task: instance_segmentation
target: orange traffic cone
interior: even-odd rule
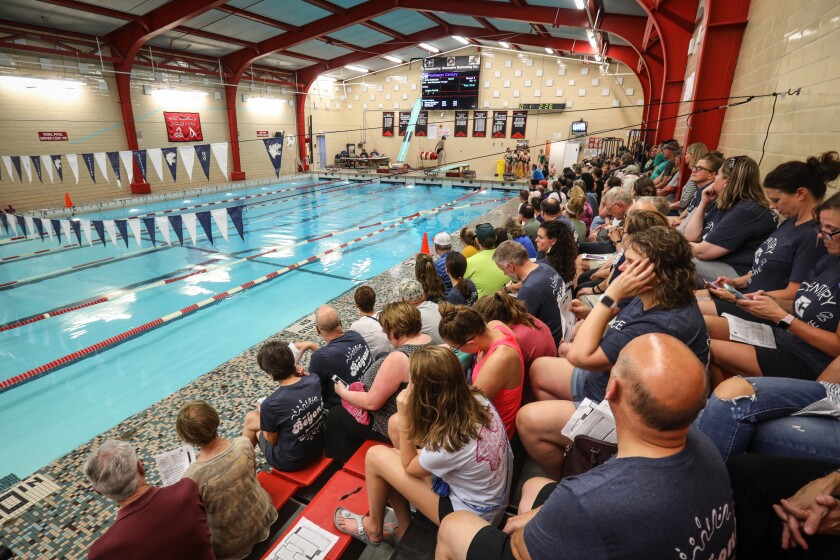
[[[421,253],[430,254],[431,254],[427,232],[424,232],[424,234],[421,247]]]
[[[69,208],[74,207],[69,195],[66,191],[65,193],[65,208]]]

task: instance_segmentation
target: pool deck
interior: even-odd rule
[[[267,395],[272,387],[268,376],[257,368],[255,358],[258,344],[207,373],[145,410],[128,418],[109,430],[19,482],[0,480],[0,543],[10,548],[19,559],[85,558],[88,547],[113,523],[117,510],[116,504],[93,492],[82,471],[84,460],[90,451],[107,439],[118,439],[131,442],[146,467],[149,483],[159,485],[160,481],[153,456],[182,445],[175,434],[174,419],[182,403],[191,399],[206,399],[217,408],[222,420],[219,433],[227,438],[239,435],[244,417],[259,397]],[[413,256],[367,282],[377,293],[377,309],[394,300],[391,289],[400,279],[413,276]],[[310,313],[269,338],[289,341],[310,340],[321,343],[314,329],[314,316]],[[358,317],[353,301],[353,288],[329,303],[336,307],[344,325],[348,325]],[[518,201],[513,199],[495,208],[470,224],[489,222],[497,226],[515,212]],[[454,185],[469,187],[489,186],[482,179],[472,184]],[[492,185],[496,188],[520,189],[521,181],[515,185]],[[424,177],[423,184],[451,184],[444,178],[432,183]],[[314,173],[314,177],[333,175]],[[412,180],[418,177],[395,176]]]

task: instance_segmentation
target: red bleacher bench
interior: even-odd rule
[[[367,452],[371,447],[378,445],[386,445],[391,446],[382,442],[373,440],[367,440],[362,445],[344,465],[343,470],[364,479],[365,477],[365,460]]]
[[[305,487],[311,485],[329,466],[332,462],[332,458],[322,457],[320,460],[303,470],[291,472],[282,471],[272,468],[271,474],[293,483],[301,487]]]
[[[276,510],[280,510],[297,490],[298,485],[277,476],[272,476],[268,471],[260,471],[256,476],[259,483],[268,493]]]

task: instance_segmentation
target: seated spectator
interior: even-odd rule
[[[632,188],[633,199],[637,200],[642,197],[653,197],[657,196],[657,191],[652,182],[648,177],[640,177],[634,184]]]
[[[674,158],[680,150],[679,144],[673,140],[665,143],[662,147],[662,151],[663,159],[650,174],[650,178],[654,181],[654,186],[665,185],[675,171]]]
[[[502,227],[495,228],[496,239],[495,246],[497,247],[503,242],[508,240],[509,238],[507,231]]]
[[[526,189],[521,189],[519,192],[519,199],[520,203],[518,207],[517,213],[520,213],[523,206],[528,204],[530,196],[530,191]]]
[[[653,210],[658,212],[665,216],[667,216],[669,212],[669,204],[666,198],[659,196],[642,196],[634,203],[633,208],[634,208],[641,203],[648,203]]]
[[[370,156],[368,156],[372,158],[379,157],[381,156],[376,148],[373,148],[370,153]]]
[[[376,445],[366,453],[365,475],[370,515],[362,516],[340,507],[335,511],[335,524],[339,530],[374,546],[387,536],[384,520],[386,504],[390,503],[397,517],[396,536],[401,537],[412,520],[409,502],[437,526],[449,514],[463,510],[475,512],[489,523],[498,523],[502,518],[511,494],[510,483],[512,455],[499,415],[477,388],[466,385],[460,362],[450,350],[432,346],[415,351],[409,360],[410,384],[397,398],[399,451]],[[447,487],[449,491],[446,496],[440,487]]]
[[[302,470],[321,457],[323,449],[324,407],[321,395],[323,381],[316,375],[305,375],[301,367],[295,365],[295,357],[288,344],[282,341],[271,341],[262,345],[257,354],[257,364],[278,383],[278,388],[268,397],[258,403],[256,409],[246,414],[242,435],[250,440],[252,446],[259,445],[268,464],[281,471],[293,471]],[[327,383],[333,383],[327,378]]]
[[[697,270],[697,287],[702,288],[707,281],[723,276],[735,278],[744,274],[750,269],[755,251],[777,226],[777,217],[769,208],[770,202],[760,182],[758,166],[755,161],[745,155],[725,160],[712,186],[703,191],[699,205],[688,221],[685,230],[685,236],[692,244]]]
[[[565,225],[556,221],[542,224],[538,230],[537,247],[540,256],[536,262],[545,262],[559,273],[564,282],[568,284],[574,279],[574,265],[577,253],[577,246],[571,233]]]
[[[475,231],[467,227],[465,227],[460,230],[459,237],[464,246],[461,252],[464,257],[468,259],[479,252],[481,248],[477,240]]]
[[[250,554],[254,546],[269,536],[271,526],[278,516],[270,497],[254,476],[257,469],[253,443],[243,436],[230,440],[218,436],[219,416],[214,407],[201,399],[184,403],[178,414],[175,426],[179,438],[186,443],[199,448],[199,457],[187,469],[182,477],[192,479],[196,484],[205,506],[212,546],[217,558],[244,558]]]
[[[447,232],[440,232],[433,237],[434,250],[436,258],[434,265],[439,276],[440,276],[444,286],[444,293],[448,292],[452,286],[445,269],[446,257],[452,250],[452,245],[451,238]]]
[[[537,398],[546,400],[524,406],[517,419],[518,431],[528,453],[549,476],[558,474],[567,440],[556,428],[565,424],[579,402],[585,397],[597,402],[603,401],[610,370],[616,362],[621,349],[636,337],[649,333],[663,333],[674,337],[686,344],[704,365],[709,360],[709,337],[693,295],[694,270],[687,241],[672,228],[656,226],[631,235],[625,243],[625,261],[621,266],[622,273],[610,283],[604,295],[582,323],[569,347],[564,349],[568,357],[538,359],[531,367],[531,385]],[[610,325],[617,303],[627,298],[632,298]],[[559,401],[544,399],[564,399]]]
[[[436,265],[432,256],[424,253],[417,253],[415,260],[415,278],[420,284],[423,290],[426,300],[432,303],[439,303],[445,299],[446,289],[444,284],[437,272]]]
[[[360,152],[358,157],[361,158],[368,158],[369,156],[365,149],[366,148],[362,148],[361,152]]]
[[[679,214],[687,207],[695,193],[697,188],[696,184],[693,179],[694,173],[692,170],[692,166],[696,165],[708,151],[706,145],[701,142],[696,142],[689,145],[686,149],[684,157],[685,165],[691,173],[689,180],[685,183],[680,191],[680,198],[671,200],[669,204],[669,209]]]
[[[584,204],[583,211],[579,213],[579,218],[582,220],[586,227],[586,234],[587,236],[593,219],[594,213],[592,203],[595,203],[597,208],[597,200],[589,200],[589,197],[580,186],[574,186],[569,193],[569,200],[576,198],[584,198]],[[585,239],[585,235],[584,237],[579,237],[579,239]],[[583,175],[588,176],[588,173]],[[594,199],[594,194],[592,196]]]
[[[421,331],[431,337],[433,345],[442,343],[439,332],[439,325],[441,318],[437,303],[427,301],[422,285],[417,281],[413,279],[403,279],[396,288],[394,295],[394,300],[407,302],[417,308],[420,313],[422,326]]]
[[[447,256],[446,263],[446,270],[452,284],[452,287],[446,295],[446,301],[453,304],[460,305],[472,305],[477,301],[478,297],[477,289],[474,283],[465,277],[467,266],[467,259],[460,253],[452,252]]]
[[[464,511],[445,518],[439,531],[436,557],[446,559],[490,560],[520,558],[543,560],[559,558],[692,558],[701,546],[703,558],[734,559],[736,521],[731,512],[734,505],[725,466],[706,437],[689,427],[704,403],[707,387],[704,368],[692,351],[671,336],[649,333],[630,342],[622,351],[610,378],[606,397],[614,416],[618,438],[618,455],[601,466],[557,483],[545,478],[531,479],[524,484],[519,514],[509,519],[503,531]],[[631,519],[644,520],[644,531],[635,523],[627,523]],[[558,433],[562,424],[551,426]]]
[[[581,218],[584,212],[585,207],[587,204],[583,197],[571,197],[566,207],[566,215],[572,223],[574,231],[574,239],[586,239],[587,233],[587,227]]]
[[[595,254],[615,253],[615,245],[610,239],[610,229],[617,227],[626,216],[633,203],[632,195],[624,189],[618,188],[612,188],[604,195],[604,217],[608,222],[591,230],[587,242],[579,242],[580,252]]]
[[[504,224],[504,228],[510,239],[522,245],[526,249],[529,258],[536,258],[537,254],[533,243],[526,233],[523,227],[512,218],[508,218]]]
[[[562,205],[556,200],[551,198],[547,198],[541,202],[540,207],[543,218],[543,222],[555,220],[560,222],[567,226],[574,233],[574,227],[569,218],[562,214]]]
[[[519,215],[519,220],[525,232],[532,241],[533,242],[536,238],[536,233],[541,223],[535,218],[535,211],[533,206],[529,204],[522,206]]]
[[[88,558],[92,560],[119,558],[132,559],[180,560],[185,558],[212,560],[216,558],[211,545],[211,538],[204,506],[196,484],[192,479],[185,478],[170,486],[160,488],[147,485],[144,466],[129,443],[121,441],[109,440],[93,451],[85,461],[84,470],[94,492],[118,503],[119,509],[113,525],[89,547]]]
[[[364,339],[373,357],[378,357],[384,353],[390,352],[392,348],[375,312],[376,294],[370,286],[364,286],[358,287],[354,293],[354,302],[360,317],[350,325],[349,330],[359,333]]]
[[[530,261],[524,247],[514,241],[507,241],[498,247],[493,257],[494,263],[506,274],[514,277],[521,282],[518,292],[517,299],[523,302],[529,313],[540,319],[550,328],[555,344],[559,344],[563,337],[563,326],[560,314],[560,303],[566,291],[566,284],[557,272],[545,262],[537,263]]]
[[[657,196],[665,197],[668,200],[669,204],[674,202],[676,197],[676,193],[681,180],[681,171],[683,159],[681,151],[677,150],[674,155],[673,166],[670,171],[670,175],[663,174],[658,178],[662,180],[653,182],[657,188]]]
[[[681,233],[684,233],[688,218],[698,205],[703,191],[714,183],[718,172],[723,163],[723,155],[719,152],[709,152],[701,157],[696,164],[690,167],[691,173],[689,182],[685,186],[680,199],[680,215],[671,221],[672,225],[676,225]]]
[[[492,225],[487,223],[476,226],[476,234],[482,250],[467,261],[466,278],[472,280],[476,287],[479,297],[492,293],[502,288],[509,280],[507,276],[497,268],[493,260],[493,255],[495,251],[496,233]]]
[[[521,403],[524,374],[524,360],[514,333],[505,325],[496,321],[486,323],[478,312],[470,308],[458,306],[445,313],[441,321],[441,334],[446,344],[452,348],[477,355],[477,361],[472,371],[471,383],[480,389],[492,402],[504,423],[508,438],[512,437],[515,430],[515,419]]]
[[[341,321],[335,308],[329,305],[322,305],[315,311],[315,330],[327,344],[321,348],[315,343],[306,341],[293,343],[301,353],[309,350],[313,352],[310,360],[309,371],[317,375],[320,380],[324,406],[327,410],[339,404],[341,399],[334,394],[332,376],[336,375],[348,384],[358,380],[359,376],[372,364],[373,358],[363,336],[352,330],[344,332]]]
[[[590,229],[590,235],[596,227],[602,226],[606,223],[607,213],[605,204],[606,200],[605,194],[610,190],[617,187],[622,187],[622,182],[619,178],[611,177],[605,181],[603,190],[599,200],[598,210],[597,215],[594,216]],[[632,189],[628,187],[628,192]]]
[[[379,318],[390,342],[396,350],[376,360],[362,377],[363,391],[350,390],[342,384],[335,384],[335,391],[345,402],[369,412],[369,424],[360,423],[344,406],[334,407],[328,415],[326,437],[326,455],[341,463],[346,462],[367,439],[388,442],[388,421],[396,412],[396,397],[409,381],[409,358],[413,352],[430,344],[432,340],[430,336],[421,332],[422,326],[420,313],[417,308],[405,302],[386,304]]]

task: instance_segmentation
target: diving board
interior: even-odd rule
[[[411,113],[409,121],[403,138],[403,142],[396,161],[399,164],[404,164],[408,153],[410,142],[414,135],[415,127],[422,105],[422,98],[418,98],[415,103]]]

